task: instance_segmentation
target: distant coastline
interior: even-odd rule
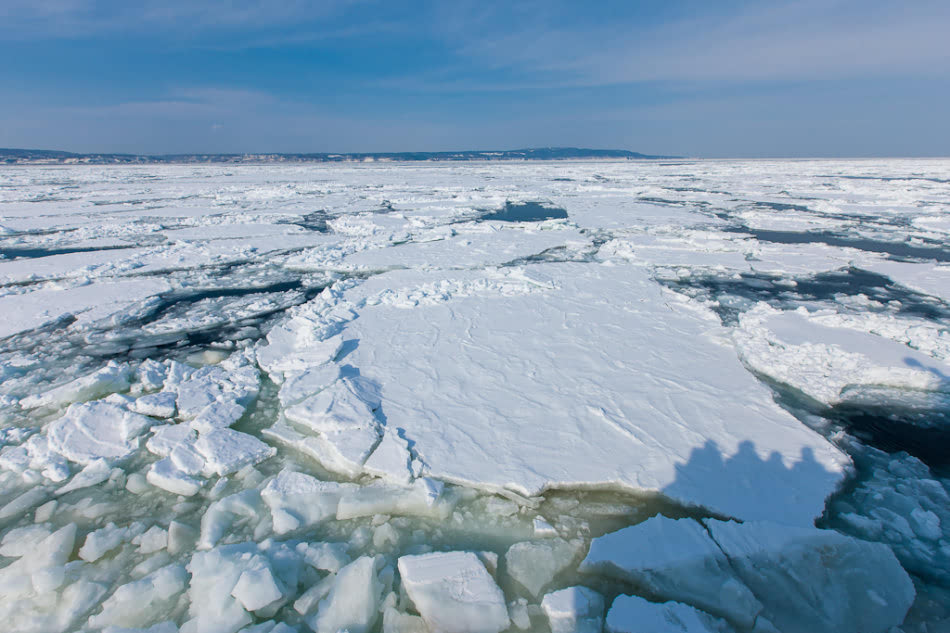
[[[651,160],[680,158],[673,156],[649,155],[626,150],[573,148],[558,147],[492,151],[393,152],[347,153],[248,153],[164,154],[160,155],[111,153],[76,153],[52,150],[18,149],[0,148],[0,164],[12,165],[25,164],[49,164],[58,165],[81,164],[196,164],[295,163],[374,162],[464,162],[607,159],[626,160]]]

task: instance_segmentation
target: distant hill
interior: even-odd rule
[[[346,162],[369,162],[380,161],[403,162],[446,161],[577,160],[582,159],[609,159],[642,160],[676,158],[669,156],[648,155],[625,150],[573,148],[536,148],[498,151],[342,153],[177,154],[149,155],[106,153],[94,153],[84,154],[50,150],[0,148],[0,164],[170,164],[223,163]]]

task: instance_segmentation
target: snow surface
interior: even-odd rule
[[[766,160],[373,165],[56,166],[0,168],[0,556],[0,616],[7,631],[148,631],[152,633],[287,633],[291,631],[598,630],[625,631],[649,624],[687,631],[932,631],[950,627],[950,501],[945,448],[950,410],[950,163],[945,160],[803,161]],[[491,213],[525,202],[565,210],[566,218],[504,223]]]

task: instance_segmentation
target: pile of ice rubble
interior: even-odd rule
[[[901,624],[915,597],[914,586],[888,545],[859,540],[834,531],[759,522],[655,518],[590,540],[560,517],[535,517],[530,537],[499,550],[433,551],[424,533],[411,534],[409,517],[459,525],[472,515],[457,512],[459,501],[472,493],[425,477],[406,440],[387,431],[375,414],[371,386],[329,362],[344,344],[331,325],[346,319],[329,311],[321,316],[331,329],[311,345],[280,350],[281,338],[313,329],[277,329],[259,352],[239,351],[218,364],[197,368],[173,361],[144,361],[135,368],[117,363],[19,403],[49,420],[40,432],[7,428],[0,460],[6,489],[18,478],[30,486],[0,508],[0,521],[12,526],[0,544],[0,555],[13,561],[0,571],[0,615],[9,631],[148,631],[152,633],[282,633],[311,629],[319,633],[499,632],[504,630],[599,631],[785,631],[885,632]],[[946,491],[938,481],[927,487],[935,503],[928,510],[897,502],[869,517],[842,515],[859,535],[892,545],[911,570],[934,570],[947,560]],[[261,390],[255,361],[281,381],[279,395],[286,415],[264,434],[288,442],[334,471],[354,477],[364,471],[383,479],[366,482],[328,481],[285,467],[269,477],[254,466],[275,456],[276,450],[250,434],[232,429]],[[148,518],[117,526],[121,510],[101,497],[69,503],[67,494],[97,485],[114,495],[123,489],[147,502],[154,487],[178,496],[174,520]],[[905,524],[933,543],[927,556],[893,535]],[[514,495],[485,507],[529,514],[537,502]],[[304,537],[323,525],[348,521],[336,540],[310,541]],[[127,473],[146,434],[144,445],[158,460]],[[887,479],[901,465],[891,465],[867,494],[879,494],[894,483]]]

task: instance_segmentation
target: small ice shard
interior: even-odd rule
[[[68,561],[74,550],[77,529],[76,524],[70,523],[42,540],[18,559],[0,570],[0,593],[7,601],[35,592],[34,583],[43,579],[43,591],[53,591],[63,583],[65,571],[63,567]]]
[[[132,543],[138,546],[138,553],[148,555],[162,550],[166,548],[168,544],[168,532],[164,529],[156,525],[152,525],[148,530],[132,539]]]
[[[201,520],[201,531],[197,549],[211,549],[224,534],[233,521],[235,516],[244,516],[255,522],[260,520],[261,493],[254,489],[248,489],[221,499],[211,504],[205,512]]]
[[[752,592],[736,576],[726,557],[701,524],[691,519],[674,520],[658,515],[639,524],[594,539],[588,553],[578,569],[583,573],[593,573],[636,583],[645,587],[660,598],[687,603],[746,627],[751,627],[762,607]]]
[[[109,552],[115,549],[128,540],[134,535],[134,529],[130,527],[119,527],[110,522],[105,526],[88,534],[82,546],[78,552],[80,558],[88,562],[94,562]]]
[[[200,481],[188,475],[177,468],[170,458],[166,457],[152,464],[146,476],[147,481],[154,486],[175,494],[188,497],[197,494],[202,485]]]
[[[217,428],[226,428],[231,426],[239,420],[245,413],[245,407],[232,401],[220,401],[211,404],[202,409],[196,416],[189,421],[189,425],[194,429],[200,433],[206,433]]]
[[[261,565],[243,571],[230,595],[238,600],[247,611],[259,611],[280,600],[283,596],[285,591],[273,574],[269,565]]]
[[[15,558],[23,556],[31,552],[53,533],[48,525],[37,524],[12,529],[5,534],[0,542],[0,556]]]
[[[558,533],[554,527],[546,520],[542,517],[538,516],[533,520],[533,527],[535,536],[542,537],[557,537]]]
[[[199,536],[199,532],[189,525],[176,521],[171,521],[168,530],[168,541],[167,548],[170,554],[178,554],[193,547]]]
[[[509,627],[510,623],[503,593],[474,553],[468,552],[448,552],[405,556],[399,558],[398,567],[404,588],[415,607],[431,630],[447,633],[497,633]]]
[[[531,541],[515,543],[510,547],[505,555],[505,560],[508,573],[512,578],[527,589],[532,597],[537,597],[543,588],[552,582],[557,574],[569,567],[580,554],[584,544],[578,540],[569,542],[559,538],[535,542]]]
[[[184,566],[173,564],[161,568],[136,581],[122,585],[103,603],[101,612],[89,618],[89,626],[96,629],[112,626],[121,627],[146,627],[154,624],[167,617],[169,610],[175,606],[174,599],[186,589],[187,575]]]
[[[106,460],[100,458],[89,463],[78,473],[74,476],[70,482],[59,488],[56,492],[57,495],[62,495],[72,491],[93,486],[108,480],[112,472],[112,468]]]
[[[0,520],[3,520],[24,514],[35,507],[47,501],[50,495],[50,491],[44,487],[35,487],[17,496],[0,508]]]
[[[256,464],[276,454],[276,449],[265,444],[253,436],[230,429],[225,428],[213,430],[199,437],[195,444],[196,448],[206,461],[204,472],[205,476],[219,475],[224,476],[237,471],[249,464]]]
[[[284,469],[273,479],[269,482],[261,492],[261,496],[270,509],[273,517],[274,529],[277,534],[283,534],[301,527],[309,527],[329,518],[335,517],[341,496],[358,488],[354,485],[320,481],[309,475]]]
[[[101,458],[112,461],[121,460],[133,454],[138,447],[135,438],[151,425],[149,418],[126,410],[114,404],[99,402],[70,405],[63,416],[49,425],[47,431],[50,448],[76,463],[87,464]]]
[[[189,427],[187,424],[170,424],[168,425],[153,426],[151,429],[152,435],[146,442],[146,448],[152,453],[162,457],[166,457],[170,455],[175,447],[184,442],[193,443],[197,438],[197,432]]]
[[[252,622],[251,616],[231,593],[245,570],[262,563],[256,545],[244,543],[219,547],[208,551],[200,551],[193,554],[186,568],[192,574],[188,592],[190,602],[189,613],[190,619],[181,625],[181,633],[204,633],[211,632],[234,633]]]
[[[598,633],[602,631],[604,616],[604,600],[602,595],[584,586],[574,586],[547,594],[542,601],[541,607],[548,619],[552,633]]]
[[[364,516],[371,516],[379,514],[419,516],[445,519],[451,512],[455,504],[454,496],[443,494],[444,486],[441,482],[425,478],[415,480],[410,486],[398,486],[390,484],[375,483],[349,490],[341,498],[338,506],[336,518],[342,520]]]
[[[316,459],[323,466],[328,470],[352,477],[358,476],[362,471],[364,463],[373,451],[379,440],[379,435],[376,427],[358,427],[349,429],[328,432],[311,438],[301,448]]]
[[[316,633],[336,633],[343,630],[353,633],[368,633],[376,622],[379,615],[379,607],[382,600],[383,585],[377,575],[384,561],[381,557],[373,557],[363,556],[337,572],[328,596],[319,603],[316,614],[308,619],[308,623]]]
[[[642,633],[648,631],[668,633],[722,633],[728,630],[726,623],[685,604],[673,601],[658,604],[649,602],[637,596],[621,595],[614,600],[607,615],[605,626],[605,633]]]
[[[340,377],[340,367],[335,364],[327,364],[322,366],[310,368],[302,372],[295,372],[287,376],[285,380],[281,385],[278,394],[278,398],[283,408],[288,408],[309,397],[322,391],[337,381]]]
[[[145,359],[135,371],[135,378],[142,386],[146,391],[154,391],[162,389],[164,385],[168,369],[165,365],[157,361],[150,359]]]
[[[398,431],[386,428],[381,440],[363,465],[365,472],[400,484],[407,485],[411,482],[413,477],[410,467],[411,457],[407,441],[398,435]]]
[[[97,371],[50,390],[42,394],[23,398],[20,402],[23,407],[28,409],[41,407],[54,408],[68,404],[98,399],[109,394],[126,390],[130,385],[130,370],[128,366],[111,360],[106,366]]]
[[[378,425],[371,402],[368,402],[364,389],[351,379],[340,379],[332,385],[286,410],[285,415],[290,421],[319,433],[325,433],[363,427],[375,429]]]
[[[316,569],[335,573],[350,562],[350,558],[347,553],[347,543],[301,543],[297,546],[297,550],[303,558],[305,562]]]
[[[916,595],[913,583],[887,545],[858,540],[831,530],[792,527],[763,522],[738,523],[706,520],[711,536],[726,555],[738,575],[764,605],[763,613],[784,633],[806,633],[825,630],[843,633],[879,633],[901,624]]]
[[[162,392],[142,396],[135,400],[131,407],[134,412],[156,418],[166,419],[174,417],[177,409],[176,404],[176,397],[174,393],[168,392]]]

